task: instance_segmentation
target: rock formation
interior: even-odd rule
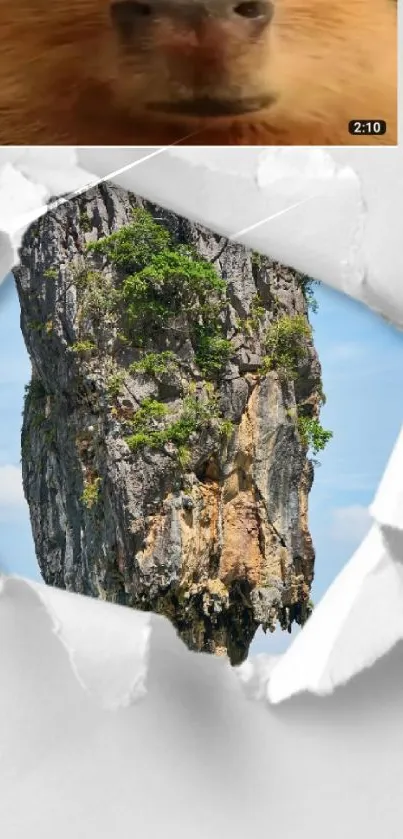
[[[309,281],[300,275],[119,188],[104,183],[42,217],[25,235],[18,268],[14,270],[22,313],[22,329],[32,364],[32,380],[27,388],[22,429],[23,480],[41,573],[48,584],[167,615],[189,648],[228,656],[234,665],[244,660],[258,625],[272,631],[279,622],[284,630],[308,618],[315,557],[307,521],[308,495],[313,481],[313,464],[307,456],[309,446],[320,450],[329,435],[318,423],[322,397],[320,368],[308,320]]]

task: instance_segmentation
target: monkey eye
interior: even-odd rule
[[[267,3],[261,2],[258,0],[246,0],[246,2],[242,2],[234,7],[234,12],[238,15],[242,17],[251,19],[255,19],[267,16]]]
[[[131,24],[135,19],[149,17],[152,13],[152,8],[150,4],[143,2],[136,2],[136,0],[118,0],[118,2],[114,2],[111,7],[111,14],[116,23],[121,26]]]
[[[146,17],[152,15],[152,10],[151,5],[146,3],[130,2],[128,5],[132,6],[132,14],[141,17]]]

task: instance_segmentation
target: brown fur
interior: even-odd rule
[[[192,40],[191,24],[162,17],[125,54],[121,49],[109,16],[109,0],[0,0],[0,144],[43,145],[163,145],[175,142],[196,145],[362,145],[395,144],[397,139],[397,37],[396,8],[392,0],[277,0],[273,21],[258,38],[249,37],[249,21],[219,19],[205,26],[202,36]],[[275,95],[277,102],[265,110],[238,117],[202,119],[155,116],[148,106],[157,100],[171,102],[184,92],[189,99],[197,88],[204,95],[221,97]],[[385,136],[357,137],[348,135],[347,122],[357,119],[385,119],[389,127]]]

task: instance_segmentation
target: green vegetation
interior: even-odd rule
[[[266,376],[270,371],[274,369],[273,361],[271,357],[266,355],[262,359],[258,372],[261,376]]]
[[[101,271],[89,269],[84,269],[76,273],[76,281],[78,289],[83,292],[83,308],[87,315],[96,319],[100,319],[114,311],[119,300],[119,294],[112,284],[109,279],[104,276]]]
[[[256,328],[260,325],[261,319],[265,316],[266,312],[259,294],[255,294],[253,298],[251,303],[249,315],[252,325]]]
[[[251,255],[251,260],[252,266],[259,268],[262,266],[263,255],[260,253],[252,250]]]
[[[311,328],[303,314],[297,314],[292,316],[283,315],[270,326],[267,332],[265,342],[267,353],[262,362],[261,373],[266,373],[272,369],[277,369],[279,373],[293,379],[297,378],[299,365],[306,359],[306,342],[311,336]]]
[[[75,281],[78,289],[83,290],[87,289],[93,285],[100,285],[104,283],[104,277],[101,271],[96,270],[85,267],[86,268],[81,268],[75,271]]]
[[[46,421],[46,416],[44,412],[42,411],[36,411],[32,414],[31,423],[32,428],[36,429],[40,429],[41,428],[45,425]]]
[[[302,444],[311,449],[314,455],[316,455],[326,447],[327,443],[334,437],[332,432],[323,428],[318,418],[309,417],[301,415],[298,415],[297,424],[298,430]]]
[[[118,331],[116,335],[117,340],[124,346],[126,347],[130,346],[130,340],[127,335],[120,331]]]
[[[86,247],[87,252],[91,252],[103,255],[113,264],[127,272],[137,271],[148,264],[154,256],[170,247],[171,239],[169,232],[165,227],[155,222],[151,214],[144,210],[137,208],[132,213],[133,221],[119,230],[93,243],[89,243]]]
[[[318,395],[319,403],[320,407],[322,407],[326,404],[327,400],[326,394],[324,393],[322,380],[320,380],[317,393]]]
[[[308,308],[315,314],[318,310],[318,303],[315,297],[314,291],[314,287],[319,283],[306,275],[299,275],[298,279],[298,283],[302,291],[306,301]]]
[[[138,361],[131,364],[129,368],[129,372],[134,373],[141,373],[152,376],[158,376],[176,371],[178,364],[175,354],[170,351],[164,351],[159,353],[151,352],[147,353]]]
[[[29,322],[28,320],[28,325],[29,329],[38,332],[42,332],[44,329],[45,325],[43,321],[34,320],[30,320]]]
[[[252,335],[258,332],[261,326],[264,317],[266,313],[266,310],[263,305],[259,294],[255,294],[251,302],[248,317],[243,320],[241,318],[239,325],[248,335]]]
[[[167,405],[154,399],[144,399],[132,422],[133,434],[125,439],[131,451],[136,451],[144,447],[152,449],[161,449],[169,442],[177,448],[177,459],[183,469],[190,459],[190,452],[188,446],[191,436],[195,433],[210,425],[214,425],[223,438],[230,436],[233,428],[232,423],[220,417],[215,397],[204,402],[198,400],[193,396],[187,395],[183,401],[181,411],[178,417],[172,421],[161,425],[161,421],[166,420],[168,413]]]
[[[107,393],[110,398],[115,398],[119,396],[122,391],[123,386],[125,379],[125,372],[119,370],[109,376],[107,380]]]
[[[93,225],[89,218],[87,210],[84,209],[80,211],[79,218],[79,224],[83,232],[91,232]]]
[[[96,304],[101,311],[99,291],[105,308],[115,309],[120,305],[124,313],[124,333],[136,346],[142,346],[145,338],[162,329],[168,330],[187,329],[191,338],[197,362],[206,378],[217,378],[231,355],[231,345],[225,336],[221,319],[226,293],[226,282],[219,277],[213,265],[201,257],[193,247],[175,244],[166,228],[154,221],[151,214],[142,209],[135,209],[133,213],[133,221],[118,231],[87,246],[87,252],[105,256],[113,265],[124,273],[120,289],[107,296],[101,272],[93,271],[84,272],[82,285],[86,290],[85,307],[89,312],[88,288],[97,289]],[[135,363],[138,371],[156,375],[158,367],[163,372],[154,353]],[[164,365],[170,360],[166,355],[160,359]]]
[[[79,355],[92,352],[96,347],[94,342],[90,340],[82,340],[75,343],[71,345],[71,349],[74,353]]]
[[[24,399],[29,399],[38,401],[43,399],[47,396],[46,391],[43,384],[39,378],[33,377],[30,381],[24,388]]]
[[[59,273],[58,269],[54,268],[47,268],[43,273],[44,278],[48,279],[57,280],[58,278]]]
[[[86,508],[90,509],[97,503],[99,496],[101,481],[101,477],[93,477],[88,479],[84,483],[84,487],[81,499],[82,502]]]
[[[180,365],[173,351],[149,352],[146,344],[161,332],[181,333],[191,341],[198,367],[205,379],[204,387],[207,401],[196,399],[196,389],[190,387],[175,418],[169,417],[167,405],[155,399],[145,399],[132,420],[132,432],[126,439],[131,451],[137,451],[144,447],[160,450],[167,442],[175,446],[178,461],[183,469],[190,460],[189,441],[194,433],[212,423],[223,439],[231,435],[233,425],[219,414],[213,383],[217,382],[233,352],[233,347],[224,330],[227,284],[217,273],[214,265],[201,257],[193,247],[174,242],[168,229],[140,207],[132,211],[132,221],[116,232],[86,246],[86,253],[103,257],[117,272],[117,288],[103,272],[87,265],[78,275],[77,284],[82,293],[81,307],[83,313],[100,319],[109,313],[117,316],[119,325],[118,339],[122,343],[143,350],[142,357],[130,365],[129,371],[156,377],[175,372]],[[304,314],[282,315],[271,323],[264,336],[265,355],[260,370],[261,375],[273,369],[289,380],[296,379],[302,364],[308,359],[307,344],[311,338],[311,328]],[[296,421],[302,442],[316,453],[322,450],[333,434],[321,427],[319,420],[299,415]],[[267,311],[257,293],[251,303],[248,317],[239,324],[248,334],[257,334],[262,326]],[[316,312],[316,303],[313,293],[314,280],[302,275],[298,280],[310,309]],[[116,397],[121,391],[125,373],[118,371],[109,377],[107,384],[109,396]],[[82,339],[71,347],[77,353],[91,352],[95,347],[92,341]],[[261,254],[251,252],[252,266],[261,267],[263,258]],[[85,215],[81,212],[82,228],[86,224]],[[324,394],[318,394],[323,405]]]
[[[190,323],[199,323],[206,327],[215,327],[221,310],[227,283],[219,277],[211,264],[201,259],[193,249],[179,245],[176,249],[168,249],[161,253],[154,254],[145,267],[126,278],[123,284],[122,292],[130,325],[133,331],[146,327],[149,330],[165,327],[176,318],[186,316]]]
[[[234,429],[234,425],[232,421],[228,419],[222,418],[218,418],[218,427],[220,435],[226,440],[229,440],[232,434]]]
[[[152,398],[147,398],[142,401],[139,409],[137,411],[133,420],[133,427],[137,429],[146,429],[150,424],[152,425],[155,421],[160,420],[169,412],[166,404]]]
[[[54,327],[53,320],[48,320],[47,322],[32,320],[28,322],[29,328],[34,331],[40,333],[45,333],[49,336],[53,331]]]
[[[222,336],[208,325],[207,327],[196,327],[195,330],[196,345],[195,352],[196,361],[203,375],[208,379],[214,379],[218,377],[229,360],[233,352],[231,341]]]
[[[189,449],[185,446],[178,446],[177,451],[177,457],[178,463],[182,471],[186,470],[191,460],[191,453]]]

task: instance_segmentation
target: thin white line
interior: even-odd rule
[[[144,162],[166,151],[199,132],[193,132],[193,133],[185,136],[167,146],[161,147],[146,155],[138,160],[132,162],[106,175],[66,196],[59,198],[47,205],[47,210],[52,210],[58,207],[64,203],[85,192],[100,183],[120,175],[132,168],[134,168]]]
[[[262,225],[294,209],[311,200],[317,196],[310,196],[292,205],[265,218],[229,236],[229,239],[237,239],[240,237]]]
[[[97,178],[89,183],[73,192],[54,200],[50,203],[45,204],[35,210],[28,213],[18,220],[12,231],[7,231],[11,235],[27,225],[31,224],[49,211],[54,210],[105,181],[117,176],[142,163],[164,152],[195,135],[200,132],[194,132],[181,138],[167,146],[161,147],[147,154],[138,160],[136,160],[102,177]]]

